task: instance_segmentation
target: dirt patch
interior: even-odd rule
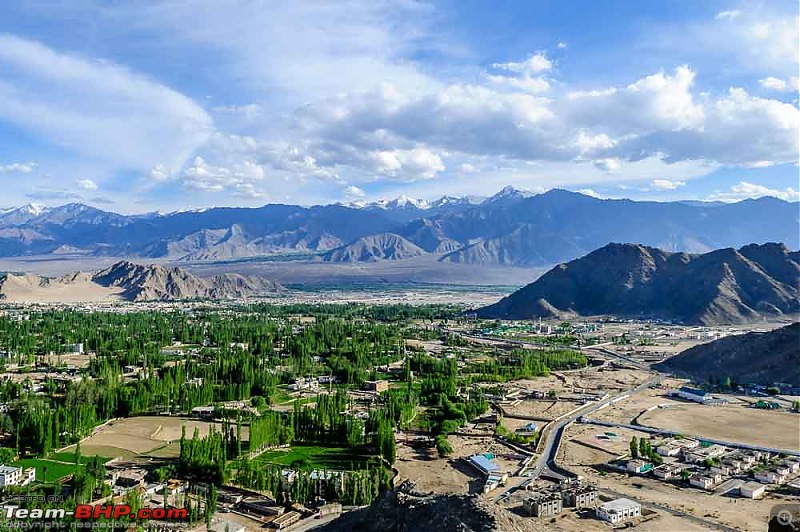
[[[800,416],[792,413],[760,410],[734,405],[712,406],[677,402],[672,407],[654,410],[643,415],[639,419],[642,424],[681,432],[685,434],[727,440],[742,443],[793,450],[800,450]]]

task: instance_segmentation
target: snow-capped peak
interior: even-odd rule
[[[388,206],[394,208],[403,208],[414,207],[420,209],[428,209],[430,206],[426,200],[422,199],[417,199],[411,198],[405,195],[401,195],[396,198],[388,203]]]
[[[522,199],[530,197],[536,194],[531,192],[517,189],[511,186],[505,186],[502,190],[485,200],[484,203],[491,203],[499,200],[516,199]]]
[[[49,207],[43,204],[31,203],[15,209],[20,213],[28,214],[32,216],[38,216],[49,210]]]

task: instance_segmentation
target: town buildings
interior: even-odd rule
[[[543,493],[538,493],[527,498],[523,502],[523,510],[529,515],[537,517],[549,517],[559,514],[563,509],[562,497],[559,493],[553,492],[545,492]]]

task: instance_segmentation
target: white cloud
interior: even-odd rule
[[[257,189],[252,183],[244,183],[240,182],[233,185],[233,191],[232,196],[252,200],[261,199],[265,199],[268,197],[266,193]]]
[[[152,180],[158,182],[166,181],[170,177],[170,173],[166,166],[159,164],[150,169],[148,176]]]
[[[678,189],[678,188],[686,185],[685,181],[679,181],[664,179],[656,179],[651,182],[650,186],[650,190],[661,191],[670,191]]]
[[[501,92],[482,85],[452,85],[436,92],[407,94],[391,86],[365,93],[346,94],[309,105],[296,112],[296,125],[309,140],[302,149],[319,167],[351,167],[408,179],[408,169],[424,177],[433,177],[445,167],[439,153],[530,161],[595,161],[597,168],[605,172],[617,172],[622,163],[656,157],[670,163],[695,160],[714,165],[769,165],[796,161],[800,110],[781,101],[752,96],[739,88],[717,97],[693,91],[695,72],[683,65],[670,74],[659,72],[622,87],[611,87],[590,91],[574,91],[546,98],[520,92]],[[408,153],[417,154],[412,162],[400,160]],[[753,141],[753,133],[758,131],[758,142]]]
[[[476,167],[472,164],[468,163],[464,163],[459,166],[459,171],[463,173],[473,173],[478,171]]]
[[[550,84],[546,79],[539,77],[532,77],[525,75],[518,77],[513,77],[487,74],[487,78],[490,82],[502,87],[504,86],[510,88],[525,92],[534,93],[540,93],[547,92],[550,88]]]
[[[599,199],[604,199],[599,193],[594,190],[590,188],[585,188],[583,189],[578,189],[576,192],[592,197]]]
[[[718,20],[732,20],[738,18],[741,14],[740,10],[729,10],[723,11],[718,13],[715,18]]]
[[[569,93],[562,106],[570,121],[601,130],[610,135],[629,135],[633,133],[656,130],[676,130],[701,126],[704,118],[704,110],[702,105],[694,100],[691,89],[696,74],[688,67],[683,66],[675,69],[674,75],[670,75],[660,72],[641,79],[623,88],[615,87],[592,91],[577,91]]]
[[[562,41],[557,43],[557,48],[560,49],[564,49],[568,48],[568,46],[567,42]]]
[[[351,200],[360,198],[364,198],[366,196],[366,192],[362,189],[356,186],[351,185],[345,188],[344,193],[345,197]]]
[[[86,190],[95,190],[99,187],[95,182],[89,179],[82,179],[77,181],[76,182],[76,186],[81,189]]]
[[[13,173],[26,174],[30,173],[34,170],[37,165],[33,162],[29,162],[23,163],[14,162],[9,164],[4,165],[0,165],[0,174],[9,173]]]
[[[183,171],[183,184],[187,189],[204,192],[215,192],[232,191],[237,194],[253,197],[254,187],[244,185],[251,185],[255,182],[263,180],[265,176],[263,168],[259,165],[249,161],[235,164],[229,167],[212,165],[206,162],[204,158],[197,156],[189,167]]]
[[[530,75],[550,71],[554,66],[552,61],[548,58],[544,52],[537,52],[524,61],[520,62],[497,63],[493,64],[494,68],[511,72],[518,74],[525,74]]]
[[[52,143],[72,150],[88,158],[109,162],[117,168],[148,169],[161,160],[171,169],[178,169],[192,152],[206,140],[212,128],[212,121],[202,108],[185,96],[124,67],[106,61],[92,60],[55,51],[40,43],[0,33],[0,118],[36,133]]]
[[[791,77],[787,80],[782,79],[771,76],[758,81],[762,87],[780,92],[788,91],[789,92],[800,90],[800,78],[795,76]]]
[[[743,181],[731,187],[728,191],[717,192],[711,195],[706,199],[714,201],[738,201],[743,199],[764,197],[765,196],[773,196],[788,201],[800,201],[800,192],[790,187],[782,190],[778,189],[771,189],[764,186]]]

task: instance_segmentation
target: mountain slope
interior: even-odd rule
[[[426,254],[425,250],[400,236],[389,232],[361,238],[354,242],[333,250],[323,255],[323,261],[330,262],[373,262],[381,260],[401,260]]]
[[[730,377],[740,383],[757,383],[767,385],[779,382],[800,386],[800,323],[795,323],[767,333],[752,333],[724,338],[688,349],[656,366],[658,370],[689,375],[698,380],[706,381],[709,377],[720,379]]]
[[[75,253],[95,256],[148,257],[187,261],[226,260],[280,254],[313,255],[324,253],[368,237],[382,238],[385,233],[395,234],[450,263],[521,266],[547,266],[579,257],[611,242],[636,242],[668,251],[702,253],[725,247],[740,247],[753,242],[782,241],[793,249],[800,247],[798,204],[768,197],[731,204],[711,204],[692,202],[642,202],[627,200],[603,200],[559,189],[536,195],[507,188],[478,204],[474,199],[445,197],[432,203],[402,197],[392,201],[357,205],[302,206],[273,204],[257,208],[214,208],[196,211],[125,216],[78,204],[49,208],[38,204],[0,211],[0,257]],[[366,253],[363,260],[376,260],[372,253]]]
[[[233,274],[225,274],[202,278],[179,268],[168,268],[158,265],[142,265],[121,261],[103,270],[93,273],[77,272],[57,278],[51,278],[28,274],[24,275],[7,274],[0,276],[0,300],[20,302],[60,302],[124,300],[131,301],[148,301],[152,300],[167,301],[186,299],[233,299],[273,293],[282,289],[280,285],[261,277],[250,277]]]
[[[698,255],[668,252],[636,244],[609,244],[579,259],[560,264],[535,281],[494,304],[479,310],[479,316],[519,319],[565,315],[612,315],[641,318],[653,318],[707,324],[747,322],[764,315],[779,315],[800,312],[800,267],[794,254],[781,244],[746,246],[738,251],[729,248]]]
[[[430,251],[436,246],[430,240],[458,242],[462,250],[445,255],[441,260],[463,263],[488,263],[521,266],[540,266],[573,259],[612,242],[637,242],[664,250],[702,253],[725,247],[740,247],[753,242],[782,241],[794,249],[800,247],[798,205],[773,198],[763,198],[722,205],[692,205],[681,202],[666,203],[623,200],[603,200],[563,190],[553,190],[527,198],[524,194],[509,193],[469,209],[442,214],[411,222],[396,232]]]

